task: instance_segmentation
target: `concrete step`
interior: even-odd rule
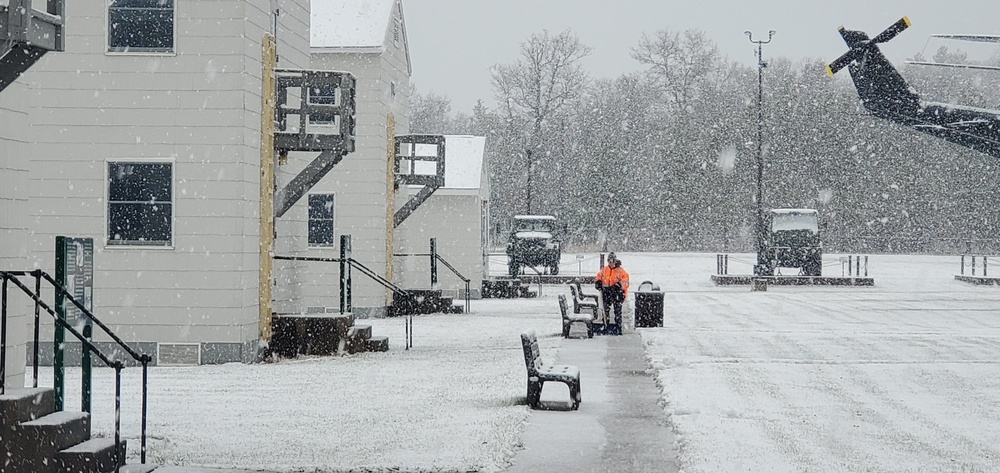
[[[365,350],[369,352],[387,352],[389,349],[389,341],[388,337],[384,336],[374,336],[365,341],[366,345]]]
[[[160,465],[152,464],[128,464],[124,465],[119,469],[119,473],[148,473],[153,472],[158,469]]]
[[[346,337],[345,351],[352,354],[366,351],[366,341],[372,337],[372,329],[371,325],[360,324],[362,325],[355,325],[349,328]]]
[[[22,422],[18,428],[22,439],[27,441],[41,449],[51,449],[53,454],[58,451],[83,442],[90,438],[90,415],[84,412],[59,411],[31,421]]]
[[[345,338],[355,319],[352,313],[343,314],[284,314],[276,316],[273,320],[272,325],[273,329],[272,348],[279,356],[290,358],[300,354],[313,355],[331,355],[339,351],[339,347],[346,342]]]
[[[16,389],[6,389],[6,393],[0,396],[0,425],[13,425],[17,423],[36,419],[55,412],[54,390],[50,388],[18,388]]]
[[[115,444],[113,438],[95,438],[62,450],[55,454],[60,473],[108,472],[115,469],[116,454]],[[124,456],[126,449],[126,441],[121,441],[120,450]],[[124,464],[123,457],[119,464]]]

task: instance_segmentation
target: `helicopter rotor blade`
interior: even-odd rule
[[[829,64],[826,69],[828,75],[831,76],[857,59],[864,51],[860,48],[852,48]]]
[[[908,28],[912,24],[908,18],[909,17],[904,16],[884,31],[871,40],[871,43],[883,43],[893,38],[901,32]]]

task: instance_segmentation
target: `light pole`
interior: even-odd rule
[[[767,249],[765,245],[765,238],[764,217],[762,203],[762,179],[763,175],[762,144],[763,115],[762,110],[762,71],[766,64],[762,58],[762,45],[770,42],[776,31],[770,29],[767,40],[754,41],[751,31],[744,31],[751,43],[757,44],[758,70],[758,104],[756,164],[756,240],[757,260],[754,269],[754,275],[761,275],[767,259]]]
[[[532,149],[526,149],[527,165],[527,178],[526,182],[527,206],[526,214],[531,215],[532,213],[532,175],[534,164],[532,157]]]

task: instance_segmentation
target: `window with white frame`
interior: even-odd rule
[[[336,105],[336,96],[337,88],[331,85],[309,87],[309,103],[325,105]],[[331,125],[335,124],[335,113],[312,113],[309,117],[310,123],[322,125]]]
[[[129,246],[172,246],[173,198],[173,164],[169,162],[111,161],[108,165],[108,181],[107,244]]]
[[[174,51],[174,33],[175,27],[174,0],[108,0],[108,52],[170,53]]]
[[[335,246],[334,229],[334,194],[310,194],[308,200],[308,244],[312,247],[330,247]]]

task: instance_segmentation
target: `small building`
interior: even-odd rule
[[[337,0],[312,3],[309,59],[312,69],[350,72],[357,79],[355,149],[310,189],[307,201],[297,205],[277,221],[276,254],[320,258],[338,258],[340,254],[340,236],[350,234],[352,243],[352,257],[383,278],[392,273],[393,234],[392,185],[390,170],[393,134],[407,134],[409,123],[409,80],[411,69],[401,0]],[[337,264],[293,261],[276,263],[275,311],[282,313],[309,311],[334,311],[340,304]],[[353,279],[352,312],[358,317],[384,316],[391,303],[390,292],[374,281],[356,273]],[[288,165],[278,166],[278,187],[288,182],[306,163],[290,157]]]
[[[490,220],[489,196],[490,189],[485,157],[485,137],[464,135],[445,135],[445,175],[444,186],[439,188],[397,227],[395,239],[396,255],[394,264],[396,285],[410,289],[439,289],[445,297],[464,298],[465,283],[442,264],[438,264],[438,283],[436,287],[431,286],[429,257],[411,255],[429,254],[431,238],[436,239],[436,252],[470,282],[471,298],[480,299],[483,279],[487,276]],[[409,186],[401,186],[397,199],[409,200],[419,189]]]

